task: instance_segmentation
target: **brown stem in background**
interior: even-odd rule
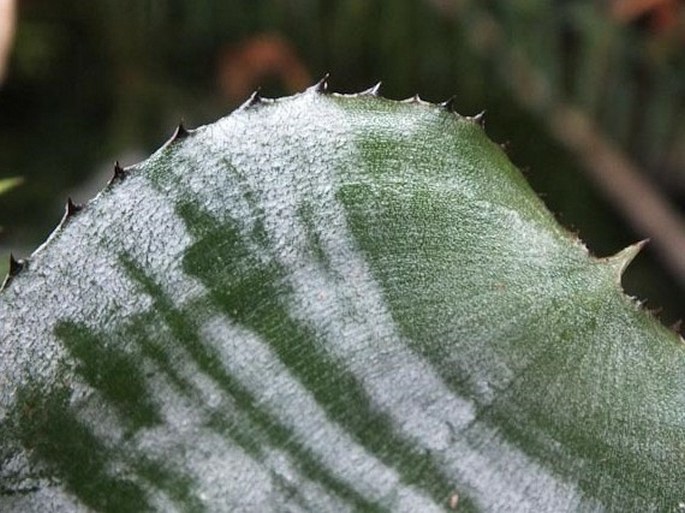
[[[446,0],[430,0],[436,7],[444,9],[444,13],[458,19],[468,12],[470,21],[467,25],[469,43],[476,52],[497,62],[514,96],[521,105],[547,121],[551,133],[583,163],[582,168],[633,229],[642,237],[650,237],[651,245],[662,263],[679,282],[681,286],[685,286],[685,219],[669,201],[648,179],[646,173],[615,145],[601,131],[582,110],[569,103],[553,99],[548,82],[522,53],[511,48],[501,27],[495,18],[478,6],[478,1],[453,0],[446,9]]]
[[[610,3],[610,9],[612,17],[618,21],[623,23],[631,21],[650,13],[657,12],[663,9],[675,9],[680,0],[612,0]]]
[[[591,120],[580,111],[568,106],[556,106],[548,119],[551,132],[580,159],[586,172],[607,198],[620,212],[637,233],[651,238],[652,243],[661,260],[679,280],[685,286],[685,221],[676,210],[645,177],[644,173],[627,158],[625,154],[603,136]]]
[[[16,4],[15,0],[0,0],[0,86],[4,80],[14,37],[16,24]]]

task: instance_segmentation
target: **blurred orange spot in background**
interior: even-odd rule
[[[680,0],[612,0],[611,7],[612,14],[617,21],[624,23],[631,22],[646,15],[649,19],[650,28],[654,33],[658,33],[671,30],[679,24],[679,20],[682,4]]]
[[[222,95],[232,102],[236,103],[242,101],[267,79],[278,78],[288,92],[294,92],[302,90],[311,84],[311,77],[309,72],[290,43],[278,35],[274,34],[262,34],[247,39],[237,46],[233,46],[220,50],[217,68],[217,73],[219,85]]]

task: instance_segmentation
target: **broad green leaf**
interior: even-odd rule
[[[594,259],[580,241],[559,226],[495,143],[490,142],[476,121],[419,100],[394,102],[369,93],[350,96],[328,94],[319,86],[293,97],[270,101],[255,97],[227,118],[189,133],[182,130],[147,161],[116,173],[110,186],[80,210],[71,205],[61,225],[27,263],[16,265],[0,299],[0,511],[160,511],[459,512],[676,511],[685,509],[685,353],[682,341],[646,314],[620,290],[620,276],[640,246],[631,247],[610,258]]]

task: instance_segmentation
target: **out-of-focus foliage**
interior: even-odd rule
[[[19,185],[23,179],[15,177],[15,178],[0,179],[0,195],[6,192]]]
[[[309,79],[331,72],[331,83],[337,90],[356,91],[383,79],[385,95],[399,99],[418,93],[429,100],[441,100],[456,94],[457,109],[470,114],[486,108],[492,115],[487,128],[494,140],[511,141],[511,159],[528,169],[529,180],[564,224],[576,229],[597,255],[610,254],[638,239],[589,184],[574,159],[548,135],[544,124],[511,93],[518,78],[503,56],[483,51],[493,30],[503,31],[514,53],[531,62],[548,86],[535,94],[559,98],[582,107],[677,202],[685,198],[685,135],[684,96],[685,73],[681,13],[676,11],[673,28],[654,25],[652,13],[624,16],[597,1],[529,0],[514,3],[507,0],[344,0],[216,0],[180,1],[102,0],[91,2],[36,0],[22,4],[8,77],[0,93],[0,169],[28,177],[32,185],[3,200],[0,213],[12,245],[33,248],[53,228],[66,197],[102,164],[154,149],[181,117],[191,126],[212,121],[244,99],[258,85],[266,96],[295,92]],[[625,278],[628,290],[665,308],[664,319],[668,322],[682,315],[683,293],[660,267],[649,259],[649,250]],[[479,24],[485,11],[498,26]]]

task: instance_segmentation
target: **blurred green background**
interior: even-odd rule
[[[83,203],[105,185],[116,159],[126,166],[140,160],[161,145],[182,118],[189,127],[208,123],[230,112],[260,85],[265,97],[297,93],[329,71],[333,91],[356,92],[383,80],[382,94],[397,100],[419,93],[423,99],[440,102],[455,94],[455,110],[468,116],[487,109],[487,131],[493,140],[508,143],[508,153],[564,225],[579,233],[594,255],[607,256],[651,234],[637,229],[588,177],[581,148],[575,148],[550,128],[550,110],[569,105],[595,124],[596,138],[614,145],[656,189],[662,199],[682,215],[685,205],[685,26],[685,10],[679,0],[619,0],[615,1],[511,0],[167,0],[0,0],[0,62],[6,74],[0,88],[0,178],[22,176],[24,184],[0,196],[0,257],[4,263],[11,249],[19,257],[27,257],[58,223],[67,195]],[[667,325],[685,316],[685,276],[664,261],[652,244],[637,258],[624,279],[625,290],[647,303]],[[11,36],[3,51],[2,31]]]

